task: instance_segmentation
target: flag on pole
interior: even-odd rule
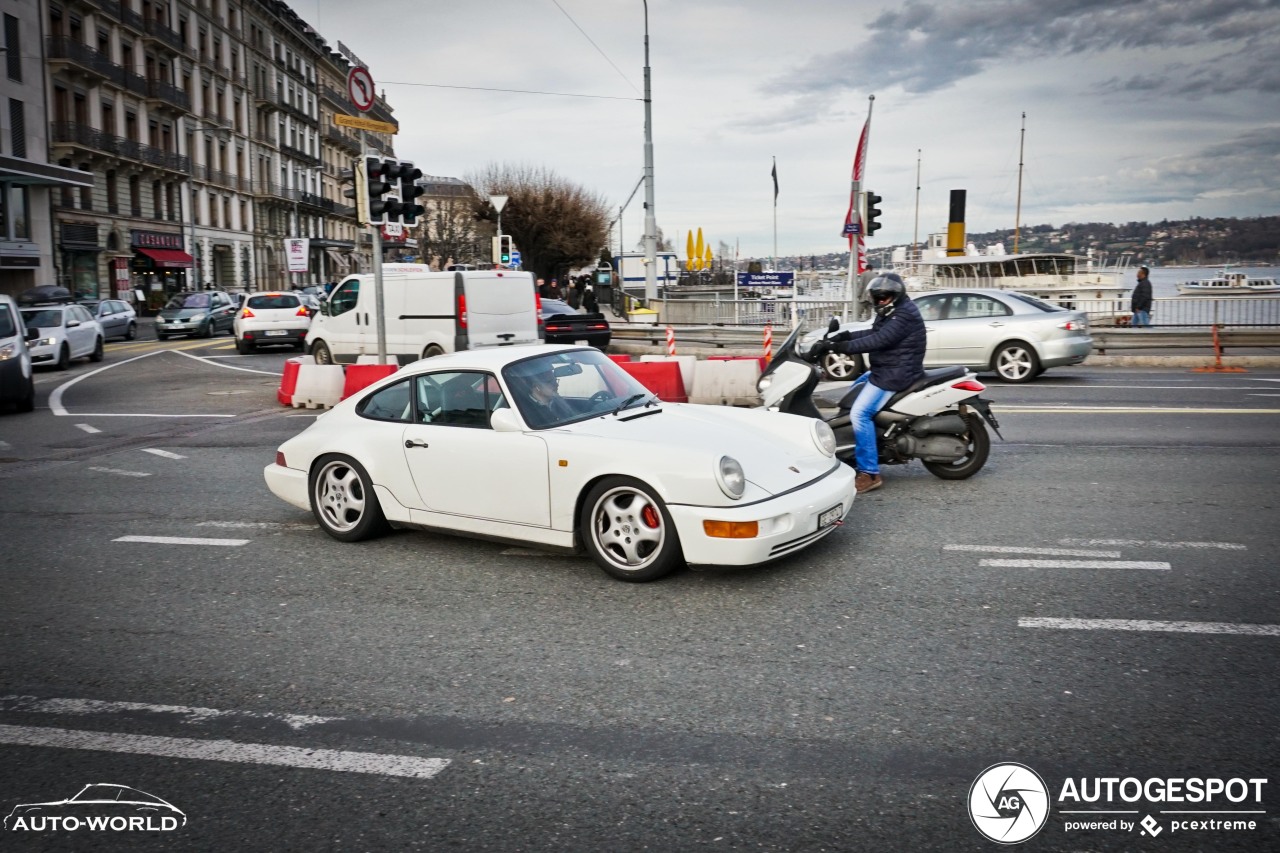
[[[854,219],[857,203],[851,185],[851,197],[842,232],[849,240],[850,251],[853,251],[855,233],[856,229],[858,259],[856,272],[861,273],[866,271],[866,256],[865,241],[860,213],[857,222],[858,227],[854,229]],[[858,183],[862,180],[865,171],[871,115],[870,108],[858,142],[853,165],[851,180]]]
[[[779,192],[778,178],[776,164],[776,156],[773,160],[772,176],[773,180],[775,195],[774,200],[776,204]]]

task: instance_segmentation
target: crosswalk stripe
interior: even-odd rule
[[[1056,568],[1079,569],[1124,569],[1171,570],[1171,565],[1166,562],[1158,562],[1111,560],[1049,560],[1029,559],[1025,560],[1009,559],[982,559],[979,566],[1015,568]]]
[[[224,539],[185,537],[148,536],[133,535],[116,538],[111,541],[116,542],[125,542],[159,544],[195,545],[200,546],[240,546],[246,544],[251,540],[243,539]]]
[[[1234,543],[1203,541],[1171,541],[1128,539],[1097,539],[1066,538],[1058,540],[1060,544],[1072,546],[1115,546],[1175,548],[1239,550],[1247,550],[1247,546],[1242,544]]]
[[[979,545],[947,544],[942,549],[946,551],[957,551],[987,553],[1016,553],[1046,556],[1072,556],[1083,557],[1116,558],[1120,557],[1120,551],[1109,551],[1008,546],[987,546]]]
[[[110,733],[55,728],[0,725],[0,742],[14,745],[84,750],[261,765],[272,765],[321,770],[426,779],[436,776],[451,762],[447,759],[418,757],[414,756],[268,745],[221,740],[210,740]]]

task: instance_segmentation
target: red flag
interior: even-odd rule
[[[868,145],[867,146],[871,116],[869,111],[860,136],[855,155],[852,171],[851,181],[861,181],[865,170]],[[853,223],[853,217],[856,205],[856,199],[851,188],[851,197],[842,232],[849,240],[850,252],[854,244]],[[857,273],[861,273],[866,271],[866,259],[865,240],[862,230],[862,222],[859,216],[857,237],[858,251]]]

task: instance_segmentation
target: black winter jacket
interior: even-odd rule
[[[832,344],[833,351],[849,354],[865,352],[870,356],[870,381],[879,388],[891,391],[904,390],[923,376],[923,362],[926,349],[926,330],[921,314],[912,299],[904,298],[888,318],[876,315],[871,330],[854,331],[852,340]]]
[[[1131,300],[1131,311],[1150,311],[1152,307],[1152,287],[1149,277],[1138,281],[1133,290]]]

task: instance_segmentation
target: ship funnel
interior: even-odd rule
[[[950,194],[950,213],[947,234],[947,248],[946,253],[947,257],[964,256],[966,252],[964,217],[965,217],[966,190],[952,190]]]

